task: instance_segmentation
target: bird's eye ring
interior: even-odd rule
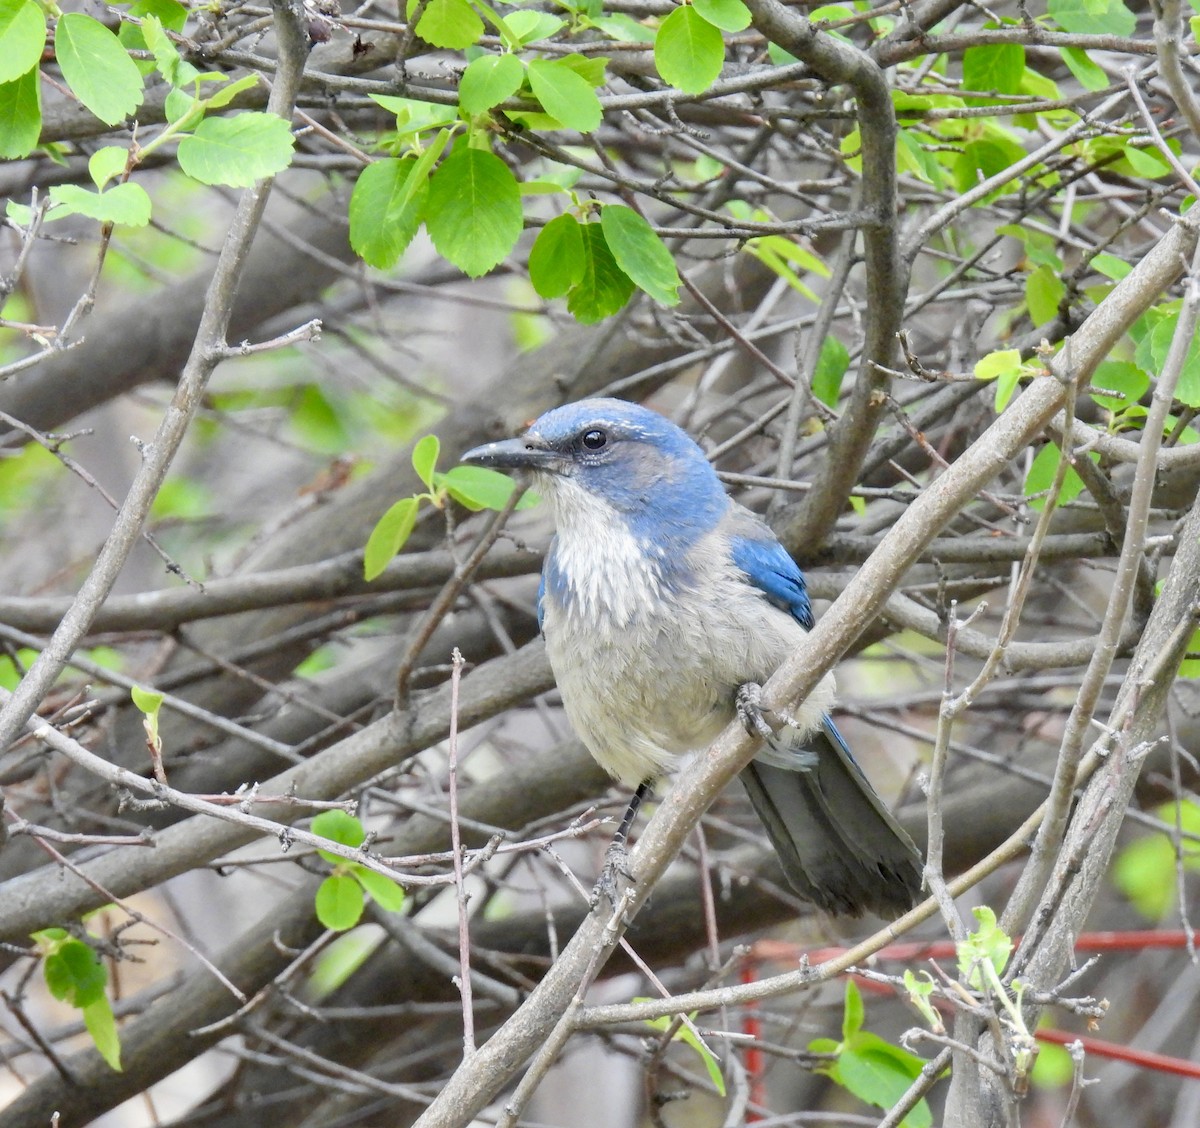
[[[604,448],[608,440],[607,434],[602,430],[593,428],[586,431],[581,437],[582,444],[587,450],[596,451]]]

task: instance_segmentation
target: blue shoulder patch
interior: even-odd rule
[[[733,561],[773,604],[788,612],[806,629],[813,629],[814,620],[803,574],[798,566],[778,541],[754,539],[745,537],[735,537],[730,541]]]

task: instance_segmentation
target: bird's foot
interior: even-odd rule
[[[635,880],[628,867],[628,851],[623,840],[615,839],[606,850],[604,866],[592,892],[591,904],[594,909],[602,900],[607,900],[615,909],[619,894],[619,877],[631,883]]]
[[[748,734],[769,741],[774,737],[775,731],[766,719],[766,713],[771,711],[763,704],[763,687],[755,682],[748,682],[738,686],[735,702],[737,715]]]

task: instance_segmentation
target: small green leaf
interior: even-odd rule
[[[131,687],[130,694],[135,707],[148,716],[156,715],[159,711],[166,696],[160,692],[148,689],[136,685]]]
[[[48,989],[55,998],[77,1008],[83,1008],[103,997],[108,975],[101,959],[93,949],[81,940],[70,938],[63,941],[45,957],[43,971]]]
[[[250,74],[229,82],[205,97],[204,104],[207,110],[213,110],[224,107],[232,102],[238,95],[259,85],[262,79],[256,74]]]
[[[459,87],[459,103],[464,112],[471,115],[482,114],[505,100],[516,92],[524,79],[525,68],[516,56],[509,54],[481,55],[470,62],[463,74]]]
[[[930,1001],[935,989],[934,981],[927,971],[922,971],[920,980],[910,969],[905,969],[903,976],[903,983],[912,1004],[921,1014],[934,1033],[940,1034],[944,1032],[944,1024],[939,1014]]]
[[[549,13],[527,9],[510,12],[502,19],[506,28],[523,46],[551,37],[565,26],[565,21]]]
[[[146,14],[142,19],[141,31],[146,47],[154,56],[157,69],[168,84],[176,88],[193,83],[199,75],[197,68],[184,60],[155,15]]]
[[[1101,253],[1094,256],[1091,261],[1092,267],[1100,273],[1117,282],[1127,276],[1133,269],[1131,264],[1111,254]]]
[[[1091,58],[1086,50],[1073,47],[1062,47],[1060,51],[1064,61],[1071,72],[1084,88],[1090,91],[1105,89],[1110,83],[1108,76]]]
[[[966,48],[962,56],[963,90],[970,92],[993,92],[1009,94],[1018,93],[1025,66],[1025,49],[1019,44],[991,44]]]
[[[1125,147],[1125,157],[1137,176],[1152,179],[1168,175],[1172,170],[1170,165],[1166,160],[1157,150],[1150,148],[1138,148],[1130,144]]]
[[[606,205],[601,212],[601,227],[606,242],[619,268],[640,288],[661,304],[671,307],[679,302],[678,289],[681,283],[672,255],[645,219],[635,211],[623,205]]]
[[[103,190],[108,182],[123,173],[127,164],[129,155],[128,150],[121,146],[105,146],[93,153],[88,162],[88,170],[97,188]]]
[[[360,820],[339,808],[333,808],[317,815],[312,821],[311,827],[312,833],[351,848],[358,848],[365,840],[366,834]]]
[[[655,38],[654,54],[656,66],[663,80],[685,92],[697,94],[706,91],[720,74],[724,62],[725,46],[720,30],[701,16],[691,4],[677,7],[664,19]]]
[[[122,1070],[120,1058],[120,1042],[114,1014],[107,996],[102,995],[98,999],[82,1008],[84,1022],[99,1052],[111,1069],[118,1072]]]
[[[42,121],[40,101],[40,78],[39,71],[35,68],[13,81],[0,83],[0,158],[18,159],[27,156],[36,146],[40,137]]]
[[[204,184],[249,187],[257,181],[283,170],[290,163],[294,142],[289,124],[272,112],[242,112],[230,117],[209,117],[200,122],[193,134],[182,138],[176,155],[181,169],[188,175]]]
[[[424,436],[415,444],[411,457],[413,466],[419,478],[429,489],[433,490],[433,477],[440,450],[440,441],[437,435],[432,433]]]
[[[619,267],[607,244],[600,224],[588,223],[581,226],[584,254],[584,270],[578,283],[572,287],[567,296],[568,310],[583,324],[595,323],[619,311],[628,301],[634,291],[634,283]]]
[[[655,38],[655,31],[625,13],[616,13],[611,15],[601,16],[590,21],[593,25],[618,42],[631,42],[652,43]]]
[[[527,73],[531,90],[546,112],[570,129],[583,133],[591,132],[599,125],[602,118],[602,109],[598,98],[591,84],[569,64],[561,60],[535,59],[528,64]]]
[[[566,213],[551,220],[541,229],[530,251],[528,266],[531,282],[538,295],[547,299],[561,297],[581,279],[585,266],[583,240],[580,224],[573,215]]]
[[[362,917],[365,902],[363,888],[355,878],[346,874],[333,874],[325,879],[318,888],[315,900],[315,909],[318,920],[326,928],[333,931],[344,931],[355,926]]]
[[[812,382],[813,394],[822,402],[831,407],[835,406],[840,393],[840,388],[849,366],[850,356],[848,349],[838,338],[828,334],[823,342]]]
[[[384,911],[395,912],[402,910],[405,899],[405,892],[402,887],[382,874],[359,865],[354,865],[351,870],[352,875],[361,885],[374,902]]]
[[[143,78],[137,67],[114,33],[94,18],[80,13],[68,13],[58,19],[55,34],[55,51],[64,78],[74,94],[95,116],[108,125],[117,125],[137,109],[143,98]]]
[[[866,1103],[885,1110],[892,1108],[903,1096],[924,1067],[924,1061],[868,1032],[859,1032],[849,1044],[845,1045],[838,1061],[840,1081],[847,1089]],[[932,1112],[923,1098],[901,1121],[902,1128],[928,1128],[932,1123]]]
[[[974,375],[977,379],[984,380],[996,379],[1015,368],[1019,368],[1022,363],[1019,350],[1012,349],[990,353],[979,360],[974,367]]]
[[[722,1098],[726,1095],[726,1087],[719,1061],[705,1043],[699,1038],[690,1024],[685,1023],[679,1026],[673,1036],[673,1040],[682,1042],[695,1050],[702,1060],[713,1086]],[[663,1016],[659,1018],[643,1020],[652,1028],[665,1033],[673,1023],[671,1016]],[[633,1002],[643,1002],[652,1001],[645,997],[635,997]],[[694,1020],[695,1012],[690,1017]]]
[[[1082,35],[1111,35],[1124,38],[1132,35],[1136,27],[1136,18],[1121,0],[1048,0],[1047,12],[1065,31]]]
[[[847,978],[844,1000],[844,1010],[842,1028],[843,1042],[848,1041],[861,1030],[865,1015],[865,1010],[860,991],[852,979]]]
[[[1058,314],[1061,303],[1066,296],[1067,291],[1059,273],[1048,266],[1040,266],[1027,277],[1025,289],[1026,300],[1031,319],[1035,326],[1042,326],[1052,321]]]
[[[1051,487],[1056,474],[1061,455],[1057,445],[1050,443],[1042,447],[1032,462],[1023,487],[1027,495],[1042,494]],[[1073,467],[1067,466],[1056,504],[1062,506],[1073,500],[1083,492],[1084,484],[1082,479]],[[1030,507],[1039,512],[1044,509],[1047,500],[1045,496],[1031,497]],[[1093,453],[1090,457],[1096,462],[1098,456]]]
[[[373,529],[364,548],[364,576],[367,582],[377,578],[404,545],[415,526],[419,502],[414,496],[400,500],[388,509]]]
[[[1104,361],[1099,364],[1091,379],[1089,393],[1094,401],[1114,412],[1119,412],[1138,402],[1150,387],[1150,376],[1136,365],[1125,361]]]
[[[991,981],[984,977],[979,967],[985,960],[999,977],[1003,974],[1013,947],[1013,941],[998,925],[994,911],[989,906],[979,906],[972,910],[979,927],[963,941],[958,944],[958,968],[960,977],[977,990],[981,990]]]
[[[737,33],[749,27],[751,22],[751,13],[742,0],[693,0],[693,5],[698,13],[711,24],[725,31]]]
[[[504,161],[492,153],[460,143],[431,177],[425,218],[426,228],[437,251],[471,277],[481,276],[497,265],[511,251],[522,231],[523,221],[521,199],[515,178]]]
[[[46,18],[41,6],[33,0],[0,0],[0,83],[9,83],[36,69],[41,60],[47,37]]]
[[[352,192],[349,207],[350,243],[355,252],[368,264],[379,269],[389,269],[395,265],[416,234],[428,195],[428,177],[420,175],[417,158],[407,157],[402,159],[387,158],[375,161],[361,172]]]
[[[475,44],[484,32],[484,24],[468,0],[430,0],[416,26],[416,34],[433,46],[453,50],[462,50]],[[416,5],[411,0],[408,6],[410,15]]]
[[[105,223],[112,223],[135,227],[147,226],[151,217],[151,200],[143,187],[137,183],[128,182],[113,186],[100,194],[77,185],[65,184],[52,186],[49,193],[50,199],[57,205],[55,219],[70,214],[80,214]]]
[[[478,511],[482,509],[501,510],[507,503],[515,486],[513,480],[498,472],[485,467],[458,465],[443,474],[435,474],[435,485],[439,488],[445,488],[454,499],[471,511]],[[536,505],[539,499],[537,495],[527,491],[517,505],[517,509],[526,509]]]

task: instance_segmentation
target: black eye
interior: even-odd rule
[[[608,436],[603,430],[597,429],[590,429],[583,433],[581,439],[582,444],[587,450],[596,451],[605,447],[608,441]]]

